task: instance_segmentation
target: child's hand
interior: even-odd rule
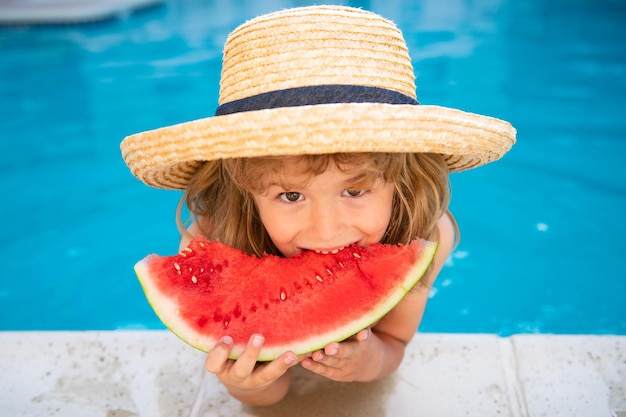
[[[222,383],[232,395],[246,402],[258,404],[266,402],[271,403],[277,401],[285,395],[289,387],[290,378],[285,378],[287,370],[298,362],[298,357],[292,352],[287,352],[271,362],[258,365],[257,359],[265,339],[260,335],[252,335],[244,351],[237,360],[229,360],[228,356],[232,348],[233,339],[226,335],[208,354],[206,362],[206,369],[217,376]]]
[[[365,381],[374,379],[378,369],[377,364],[381,361],[379,356],[382,355],[381,347],[374,336],[370,328],[361,331],[354,336],[340,343],[331,343],[322,350],[311,353],[310,358],[304,359],[301,363],[303,367],[315,373],[336,381]]]

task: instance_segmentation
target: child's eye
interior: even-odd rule
[[[297,192],[283,192],[285,193],[281,193],[279,197],[284,201],[289,202],[296,202],[301,200],[302,198],[302,194]]]
[[[366,193],[366,191],[364,190],[353,190],[347,189],[345,190],[344,191],[344,195],[351,197],[359,197]]]

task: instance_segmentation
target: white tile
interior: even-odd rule
[[[454,335],[418,334],[409,347],[406,360],[399,371],[402,381],[394,395],[390,407],[402,404],[401,414],[390,413],[390,415],[414,416],[418,414],[428,416],[486,416],[507,415],[509,411],[509,404],[507,383],[502,368],[502,358],[500,350],[500,338],[494,335]]]
[[[349,384],[333,382],[313,375],[301,368],[295,368],[292,390],[282,402],[274,406],[261,408],[243,406],[228,397],[224,390],[218,386],[213,378],[209,378],[198,416],[205,417],[222,416],[297,416],[301,417],[326,416],[340,416],[377,417],[386,415],[397,417],[422,415],[431,417],[508,415],[509,411],[506,383],[501,369],[499,345],[499,337],[490,335],[450,335],[418,334],[408,348],[405,360],[398,371],[386,380],[368,384],[358,383]]]
[[[587,417],[608,416],[626,416],[626,337],[606,336],[579,336],[519,335],[512,337],[517,356],[519,382],[524,395],[528,412],[532,417],[547,416]]]
[[[168,332],[0,332],[0,416],[74,416],[78,417],[117,416],[169,416],[187,415],[203,374],[204,354],[186,345]]]

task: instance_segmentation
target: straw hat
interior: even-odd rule
[[[124,160],[135,176],[150,186],[169,189],[183,189],[203,161],[228,158],[349,152],[427,152],[444,154],[452,172],[476,167],[498,159],[514,145],[516,131],[509,123],[493,118],[437,106],[419,105],[416,99],[414,73],[403,36],[394,24],[371,12],[342,6],[314,6],[286,10],[261,16],[245,23],[231,33],[225,44],[218,110],[215,116],[127,136],[121,145]]]

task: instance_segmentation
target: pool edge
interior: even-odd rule
[[[520,416],[565,414],[569,416],[622,415],[626,410],[626,336],[598,335],[517,335],[506,337],[488,334],[453,334],[419,333],[407,347],[405,362],[391,378],[370,384],[350,384],[330,382],[302,370],[294,374],[294,386],[286,400],[271,410],[273,416],[292,415],[294,411],[302,411],[302,400],[307,399],[306,411],[315,416],[333,410],[334,416],[356,412],[363,416],[377,415],[412,416],[416,411],[431,416],[467,415],[472,416],[501,415]],[[0,331],[0,408],[10,415],[34,416],[38,415],[93,416],[125,415],[129,416],[210,415],[258,415],[258,410],[243,406],[230,398],[212,375],[203,370],[204,354],[186,345],[168,331],[154,330],[120,330],[116,331]]]

